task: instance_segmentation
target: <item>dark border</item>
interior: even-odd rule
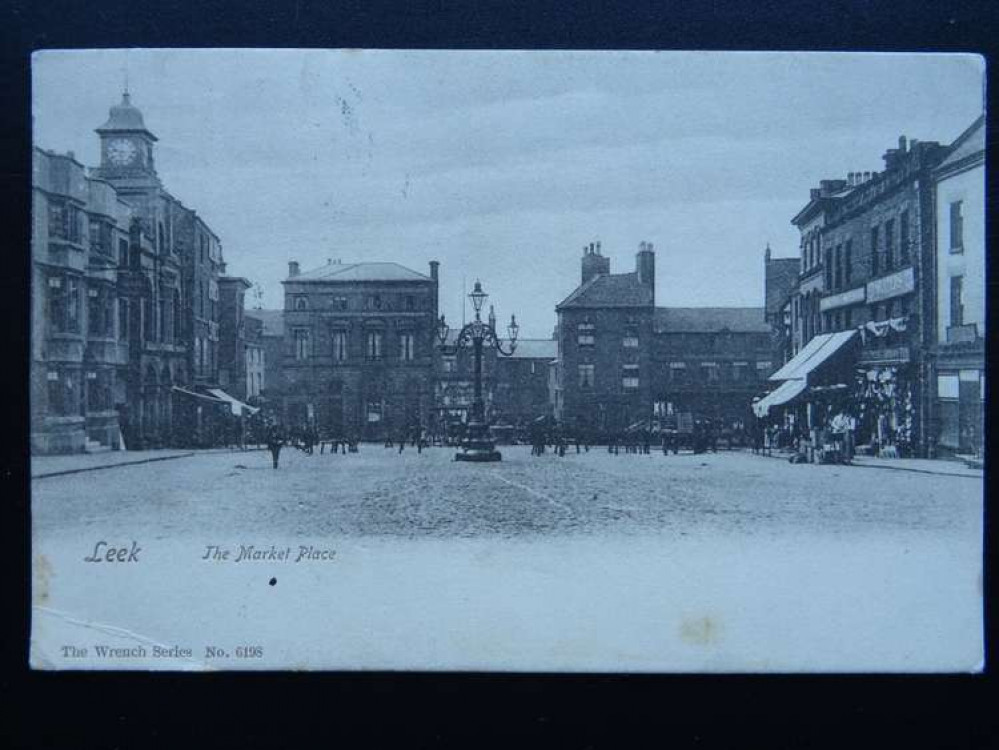
[[[737,747],[996,746],[995,704],[988,699],[993,676],[605,676],[405,674],[207,674],[45,673],[27,671],[30,542],[27,502],[28,252],[29,180],[29,55],[35,49],[103,47],[304,47],[945,51],[981,53],[992,63],[999,34],[999,3],[979,2],[841,0],[717,2],[543,2],[327,0],[192,0],[7,1],[0,10],[0,150],[3,156],[4,272],[0,276],[7,367],[3,369],[5,446],[0,474],[4,512],[7,592],[15,592],[14,605],[5,609],[4,667],[0,677],[7,717],[0,728],[5,747],[209,747],[378,746],[405,742],[406,747],[527,743],[580,747],[625,747],[636,733],[650,744]],[[987,514],[987,571],[995,570],[992,513]],[[987,603],[994,600],[995,576],[986,575]],[[990,202],[988,241],[994,241],[996,225]],[[999,283],[990,262],[989,296]],[[991,161],[996,146],[990,122],[988,140]],[[987,640],[994,643],[995,621],[989,617]],[[998,194],[993,170],[989,171],[989,193]],[[999,323],[990,303],[990,331]]]

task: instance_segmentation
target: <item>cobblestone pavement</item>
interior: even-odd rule
[[[739,452],[698,455],[610,455],[598,448],[582,454],[531,456],[527,447],[505,447],[503,462],[487,465],[452,462],[452,450],[432,447],[420,455],[408,446],[403,454],[377,446],[362,446],[360,454],[312,455],[286,448],[278,470],[273,470],[267,452],[212,453],[97,472],[42,479],[33,483],[33,517],[37,530],[82,530],[111,526],[164,537],[180,534],[269,532],[328,537],[380,536],[453,537],[663,533],[683,536],[704,533],[769,534],[802,531],[837,534],[900,530],[968,533],[980,522],[983,483],[974,479],[901,472],[874,472],[850,466],[796,465]]]

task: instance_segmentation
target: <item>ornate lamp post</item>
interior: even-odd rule
[[[519,328],[513,314],[508,326],[509,350],[505,350],[495,328],[495,317],[491,310],[488,323],[481,320],[480,312],[488,295],[483,291],[480,282],[476,281],[472,292],[468,295],[474,307],[475,319],[460,330],[453,345],[447,345],[449,328],[442,314],[439,321],[437,333],[441,351],[448,354],[457,354],[458,350],[469,347],[473,349],[474,367],[474,394],[471,414],[459,452],[455,456],[455,460],[463,461],[488,462],[501,460],[501,453],[496,450],[486,422],[482,389],[482,356],[484,347],[493,347],[503,356],[512,356],[515,350]]]

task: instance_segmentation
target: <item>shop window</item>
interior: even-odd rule
[[[579,387],[582,388],[592,388],[594,384],[595,372],[595,365],[591,364],[583,364],[578,365]]]
[[[959,253],[963,252],[963,215],[962,211],[963,205],[963,201],[955,201],[950,203],[950,253]]]

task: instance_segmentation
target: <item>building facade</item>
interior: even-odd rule
[[[709,419],[726,427],[744,427],[750,421],[752,399],[774,367],[772,332],[762,307],[713,307],[693,308],[664,307],[656,309],[654,320],[654,414],[665,416],[687,413],[696,418]]]
[[[897,147],[884,153],[884,172],[850,173],[845,180],[822,180],[805,207],[792,221],[801,233],[801,274],[792,312],[794,351],[799,354],[817,337],[843,332],[856,332],[860,339],[852,381],[828,385],[827,397],[814,390],[801,395],[811,403],[807,419],[809,431],[824,425],[828,417],[847,410],[854,422],[856,442],[909,455],[927,455],[931,447],[932,381],[932,351],[935,334],[936,297],[932,172],[946,151],[937,142],[908,142],[902,136]],[[839,336],[837,346],[846,347],[849,337]]]
[[[610,274],[610,258],[603,256],[598,242],[583,248],[581,285],[555,309],[558,317],[554,391],[551,396],[557,420],[569,429],[600,433],[616,433],[686,413],[694,418],[715,420],[727,426],[746,423],[754,393],[773,367],[773,341],[764,308],[699,308],[657,307],[655,295],[655,255],[652,243],[640,242],[633,273]]]
[[[32,252],[34,268],[33,353],[33,382],[51,384],[33,389],[33,451],[55,452],[200,444],[208,439],[216,420],[224,418],[229,403],[207,394],[206,388],[218,387],[219,310],[217,281],[222,265],[221,243],[204,221],[165,190],[155,169],[155,137],[126,92],[120,104],[110,107],[108,120],[96,130],[101,146],[101,163],[89,172],[70,155],[62,157],[38,149],[34,151]]]
[[[635,272],[614,275],[610,271],[610,258],[603,255],[599,242],[584,247],[581,265],[581,283],[574,292],[556,306],[558,336],[557,340],[558,384],[556,419],[568,429],[593,433],[620,432],[638,422],[651,418],[653,399],[652,375],[655,258],[652,244],[642,242],[636,257]]]
[[[985,123],[982,115],[949,148],[946,156],[934,172],[936,293],[935,402],[936,425],[932,435],[939,454],[982,454],[984,449],[985,338],[986,303],[985,265],[986,251],[985,216]]]
[[[133,254],[131,229],[133,216],[131,207],[120,199],[111,184],[90,177],[72,154],[61,155],[35,148],[33,152],[32,197],[32,229],[31,448],[33,453],[59,453],[122,448],[120,411],[126,405],[130,356],[130,308],[120,295],[119,270]]]
[[[438,264],[432,260],[428,276],[394,263],[375,262],[350,264],[335,262],[302,274],[296,262],[289,263],[289,277],[284,281],[285,303],[283,314],[282,417],[290,427],[311,426],[323,433],[350,435],[361,440],[379,440],[430,425],[433,413],[438,287]]]
[[[245,313],[245,293],[253,285],[244,277],[222,276],[218,280],[220,310],[219,323],[219,381],[221,388],[242,401],[246,401],[249,396],[248,377],[247,327]]]

